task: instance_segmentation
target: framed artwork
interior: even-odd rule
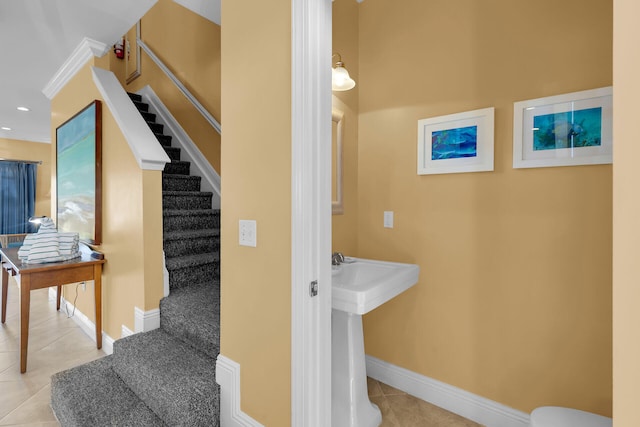
[[[140,63],[141,57],[141,49],[137,42],[137,41],[141,36],[141,23],[139,20],[134,28],[133,26],[125,35],[125,57],[126,79],[126,84],[130,83],[141,75],[141,67]]]
[[[490,171],[494,169],[494,107],[472,111],[418,120],[418,157],[417,171],[418,175]]]
[[[514,103],[513,154],[513,168],[524,168],[583,165],[612,163],[612,87],[596,89],[518,102]]]
[[[101,244],[102,217],[101,152],[101,104],[100,100],[95,100],[86,107],[56,129],[56,174],[57,190],[56,223],[59,232],[77,232],[81,240],[91,244]]]

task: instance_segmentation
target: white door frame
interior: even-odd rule
[[[292,267],[291,366],[291,426],[324,427],[331,425],[331,273],[330,264],[331,242],[331,87],[332,5],[331,0],[292,0],[292,219],[292,246],[291,263]],[[310,283],[317,280],[318,295],[312,298],[309,291]]]

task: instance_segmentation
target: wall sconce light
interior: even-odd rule
[[[344,66],[344,64],[341,60],[341,57],[339,53],[332,54],[332,59],[337,56],[338,60],[335,65],[332,69],[332,91],[346,91],[351,89],[355,87],[356,83],[350,76],[348,72]]]

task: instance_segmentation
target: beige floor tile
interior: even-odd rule
[[[406,393],[400,390],[390,386],[381,382],[379,382],[380,387],[382,392],[385,396],[400,395],[406,395]]]
[[[21,374],[19,370],[19,290],[13,280],[10,284],[8,301],[8,313],[6,323],[0,326],[0,425],[12,425],[50,427],[59,426],[49,406],[50,396],[50,377],[55,373],[96,359],[105,355],[103,351],[96,349],[95,342],[80,329],[73,319],[68,319],[66,313],[56,311],[55,302],[49,300],[47,288],[31,292],[31,301],[27,373]]]
[[[39,391],[28,399],[6,416],[0,420],[0,426],[11,425],[39,425],[45,423],[54,423],[51,425],[57,425],[57,421],[50,407],[50,395],[51,391],[49,383]]]
[[[380,383],[377,380],[367,377],[367,385],[368,393],[369,397],[376,396],[380,396],[382,395],[382,391],[380,387]]]

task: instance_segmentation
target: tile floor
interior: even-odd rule
[[[0,326],[0,426],[11,425],[51,427],[59,426],[49,405],[50,399],[50,375],[104,356],[104,352],[96,349],[95,344],[66,313],[55,309],[55,301],[48,300],[48,289],[32,291],[31,296],[29,347],[26,373],[20,375],[19,368],[19,290],[14,280],[10,277],[7,305],[7,314],[6,323]]]
[[[19,289],[11,277],[9,288],[6,323],[0,327],[0,426],[12,425],[54,427],[59,426],[50,408],[50,376],[54,373],[105,356],[104,352],[95,348],[95,344],[66,313],[56,311],[55,302],[48,299],[48,289],[32,291],[31,304],[29,345],[27,373],[19,374]],[[382,427],[480,427],[478,424],[430,404],[370,378],[368,384],[370,400],[379,406],[383,415]]]
[[[368,378],[368,390],[370,401],[379,407],[383,416],[383,421],[380,427],[481,427],[481,425],[407,394],[404,392],[370,378]]]

